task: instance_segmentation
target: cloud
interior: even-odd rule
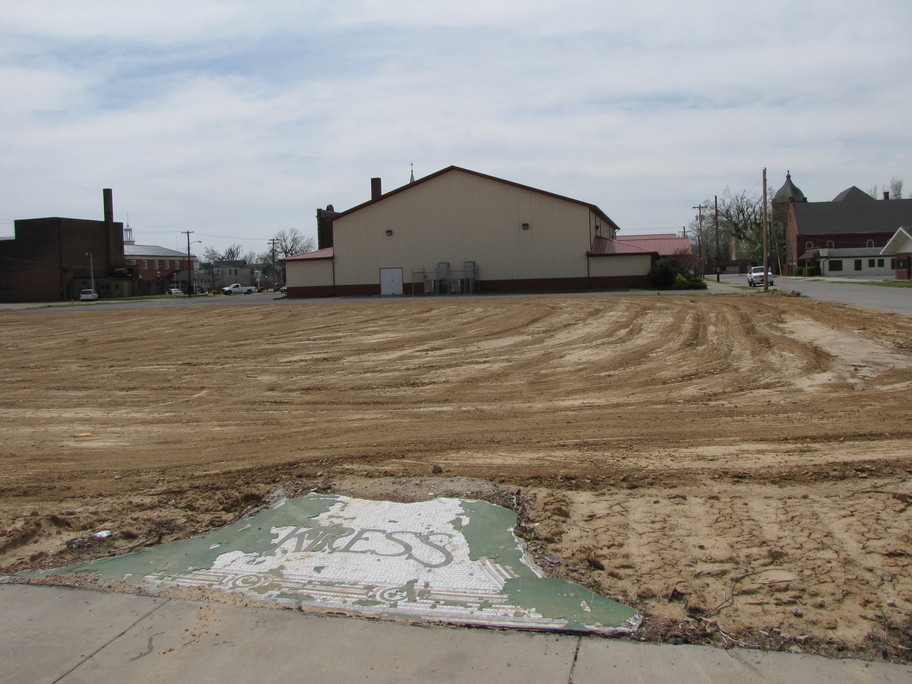
[[[912,97],[902,78],[912,6],[891,0],[869,10],[846,2],[766,3],[660,2],[623,5],[585,0],[512,2],[369,2],[227,1],[77,4],[39,1],[0,8],[0,111],[9,124],[0,133],[1,221],[51,214],[90,218],[100,213],[99,189],[113,186],[119,220],[128,212],[138,240],[196,229],[217,248],[243,239],[245,248],[260,249],[276,231],[294,226],[313,234],[315,207],[348,208],[369,198],[369,177],[382,176],[386,190],[406,182],[412,161],[419,177],[454,163],[597,204],[628,232],[681,226],[690,220],[691,206],[725,189],[757,188],[761,167],[768,166],[773,185],[789,170],[810,199],[829,199],[847,186],[883,183],[893,176],[912,178],[905,119]]]

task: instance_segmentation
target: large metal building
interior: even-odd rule
[[[318,211],[318,251],[285,258],[288,297],[307,297],[386,294],[444,294],[480,291],[560,290],[638,286],[645,286],[654,253],[604,249],[604,245],[614,241],[619,228],[600,208],[591,204],[458,167],[452,166],[384,194],[378,178],[372,179],[372,199],[344,212]]]

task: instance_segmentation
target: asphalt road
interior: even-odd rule
[[[872,279],[866,278],[857,280],[830,278],[805,278],[777,276],[774,280],[775,285],[770,287],[771,290],[780,290],[784,292],[796,292],[804,296],[824,301],[899,314],[912,317],[912,288],[899,288],[871,285]],[[745,275],[721,275],[721,284],[730,286],[734,289],[743,287],[745,291],[755,291],[747,287]],[[714,284],[717,293],[720,287]]]
[[[912,288],[893,288],[869,284],[871,279],[855,281],[848,279],[820,278],[789,278],[777,276],[771,289],[792,292],[819,300],[894,313],[912,317]],[[320,299],[290,300],[278,293],[267,292],[248,295],[176,297],[125,301],[105,300],[89,303],[60,303],[0,304],[0,312],[9,311],[73,311],[84,310],[90,307],[120,308],[153,308],[179,306],[230,306],[260,304],[303,304],[324,301]],[[682,294],[718,294],[735,291],[758,292],[763,288],[748,288],[744,274],[728,274],[720,276],[719,284],[710,276],[708,291],[662,291],[661,295]],[[643,295],[660,294],[650,290],[632,292],[595,292],[579,293],[590,296]],[[338,301],[351,298],[335,298],[331,301]],[[523,296],[515,294],[501,296]]]

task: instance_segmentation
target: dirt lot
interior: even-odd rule
[[[293,494],[317,489],[405,500],[459,491],[465,477],[492,481],[525,522],[519,530],[550,571],[635,605],[646,617],[641,638],[909,660],[912,653],[912,455],[912,319],[789,297],[753,294],[722,296],[586,296],[290,302],[245,306],[193,306],[115,311],[99,306],[44,312],[0,314],[0,419],[0,572],[51,566],[181,538],[235,520],[281,486]],[[106,541],[78,542],[105,528],[114,534]]]

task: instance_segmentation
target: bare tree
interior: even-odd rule
[[[715,252],[712,241],[713,233],[713,202],[705,199],[701,204],[693,208],[694,216],[686,230],[689,234],[691,241],[693,254],[698,255],[700,259],[711,261]]]
[[[710,262],[716,259],[726,260],[732,253],[732,247],[737,245],[737,251],[742,258],[761,260],[763,249],[762,244],[763,206],[762,197],[754,197],[745,191],[735,194],[727,187],[722,195],[718,199],[718,226],[716,222],[715,201],[706,200],[698,207],[694,208],[702,218],[694,218],[690,225],[689,230],[695,253]],[[779,250],[777,246],[772,246],[773,251]]]
[[[297,228],[291,228],[286,230],[282,230],[275,234],[273,239],[274,249],[277,256],[286,257],[314,250],[315,242],[313,236],[304,236]]]
[[[883,191],[889,191],[891,199],[902,199],[903,188],[904,184],[902,179],[896,177],[892,177],[889,182],[883,186]],[[879,186],[876,184],[870,187],[867,193],[876,199],[880,196],[880,191]]]
[[[270,264],[270,255],[268,252],[259,254],[252,250],[250,250],[240,259],[248,264]]]
[[[719,215],[720,227],[725,227],[733,237],[740,242],[749,242],[755,240],[758,234],[762,233],[762,225],[763,207],[762,199],[750,196],[744,190],[739,194],[733,194],[727,187],[719,204]]]
[[[231,261],[238,261],[241,259],[242,251],[242,247],[238,244],[233,244],[221,252],[218,251],[211,248],[206,248],[204,252],[204,257],[208,262]]]

